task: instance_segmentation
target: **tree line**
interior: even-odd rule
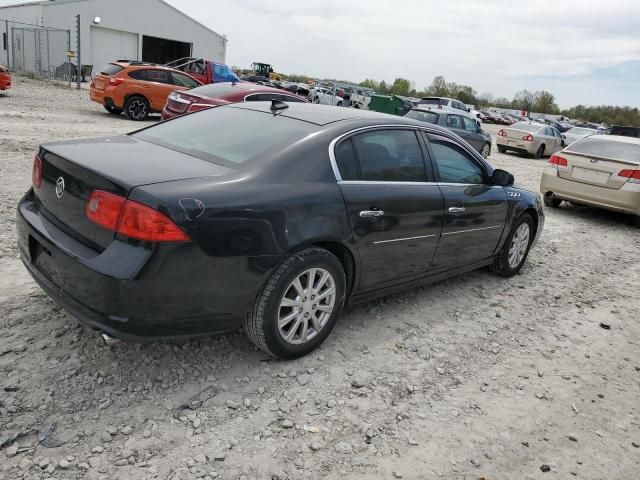
[[[603,105],[599,106],[587,106],[579,105],[569,109],[561,110],[556,103],[555,96],[550,92],[544,90],[538,91],[532,91],[525,89],[517,92],[511,100],[505,97],[495,97],[489,93],[480,94],[470,86],[446,81],[445,76],[436,76],[430,85],[421,90],[417,90],[414,83],[404,78],[396,78],[393,83],[379,82],[373,79],[366,79],[358,84],[363,87],[371,89],[380,94],[388,94],[420,98],[427,96],[449,97],[479,108],[486,108],[490,107],[548,114],[562,115],[584,121],[614,125],[640,126],[640,110],[636,108]],[[295,82],[308,82],[311,78],[301,75],[293,75],[288,78]],[[337,83],[354,84],[347,81],[325,80]]]

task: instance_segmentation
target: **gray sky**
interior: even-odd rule
[[[311,2],[298,0],[167,0],[172,4],[216,31],[228,35],[227,64],[249,68],[253,61],[271,63],[278,72],[360,81],[367,77],[390,82],[398,76],[409,78],[419,90],[429,85],[436,74],[444,75],[448,81],[470,85],[479,92],[509,97],[522,88],[548,90],[555,94],[559,104],[564,107],[579,103],[640,105],[640,0],[529,0],[525,2],[509,0],[405,0],[392,2],[385,0],[324,0]],[[0,4],[16,3],[10,0],[0,0]]]

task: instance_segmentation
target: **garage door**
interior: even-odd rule
[[[91,26],[91,62],[94,66],[94,72],[106,64],[119,59],[138,60],[138,34],[115,30]]]

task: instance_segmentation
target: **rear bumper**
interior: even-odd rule
[[[104,252],[91,251],[51,223],[40,213],[37,205],[30,198],[31,191],[19,204],[16,222],[18,247],[23,263],[36,282],[58,303],[90,328],[103,331],[116,338],[140,341],[202,335],[238,329],[270,271],[265,268],[259,271],[248,258],[208,257],[196,244],[143,245],[116,239]]]
[[[12,80],[10,76],[0,74],[0,90],[3,91],[10,89],[12,85]]]
[[[537,151],[537,146],[532,142],[527,142],[521,141],[514,139],[507,139],[498,136],[496,139],[496,144],[501,147],[503,147],[508,150],[514,151],[525,154],[533,154]]]
[[[556,169],[545,166],[541,180],[540,190],[543,195],[552,192],[556,198],[577,203],[631,214],[640,215],[640,185],[628,183],[618,190],[565,179],[558,176]]]

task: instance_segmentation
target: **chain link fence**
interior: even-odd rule
[[[2,37],[2,48],[0,52],[0,62],[8,66],[11,71],[33,75],[40,78],[67,80],[75,76],[75,66],[69,63],[67,53],[71,48],[71,31],[44,27],[9,21],[0,19],[0,33]]]

